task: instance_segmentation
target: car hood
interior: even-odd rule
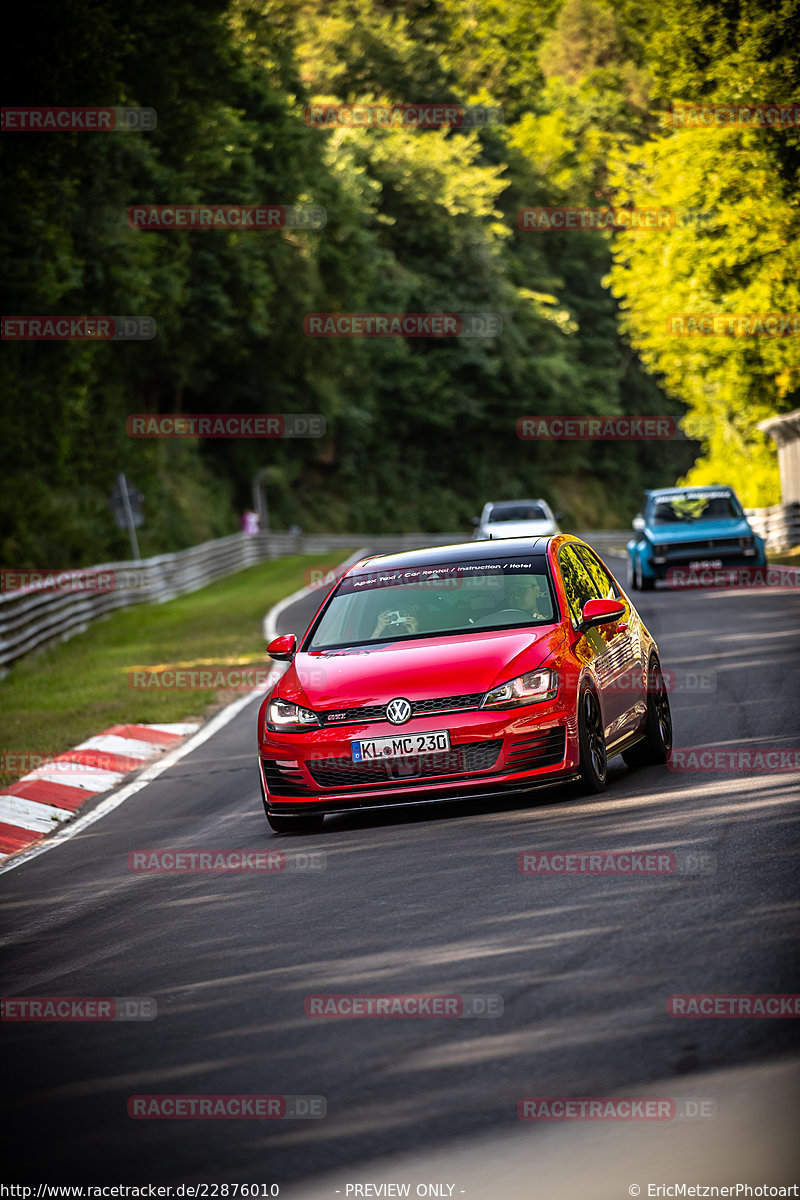
[[[553,532],[555,523],[546,519],[533,521],[488,523],[483,526],[483,530],[487,535],[491,534],[493,539],[542,536]]]
[[[753,536],[753,530],[745,519],[738,520],[710,520],[647,526],[646,531],[648,540],[654,545],[659,545],[718,539],[739,538]]]
[[[281,697],[318,711],[385,703],[396,696],[412,700],[486,692],[497,684],[542,665],[564,638],[560,624],[522,630],[490,631],[454,637],[439,637],[391,643],[371,648],[360,646],[342,650],[298,654],[276,687]]]

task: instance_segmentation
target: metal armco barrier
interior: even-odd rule
[[[33,650],[85,630],[90,622],[115,610],[141,603],[160,603],[187,594],[256,563],[296,554],[318,554],[365,546],[365,553],[390,553],[433,545],[444,545],[471,540],[471,533],[459,532],[444,533],[415,533],[380,535],[350,534],[297,534],[282,532],[263,532],[253,535],[238,533],[171,554],[157,556],[138,562],[116,562],[80,569],[83,573],[99,576],[105,572],[114,578],[110,590],[67,591],[26,589],[0,593],[0,677],[6,674],[9,666]],[[800,543],[800,503],[773,509],[748,511],[754,527],[760,534],[759,517],[767,522],[770,549]],[[603,530],[578,533],[601,554],[623,554],[629,532]]]
[[[800,501],[762,509],[745,509],[746,514],[751,525],[756,533],[765,538],[769,551],[778,552],[800,545]]]
[[[194,591],[256,563],[295,554],[318,554],[367,543],[378,553],[465,540],[464,533],[384,535],[367,539],[363,534],[325,535],[263,532],[255,535],[235,534],[171,554],[157,556],[138,562],[124,560],[75,570],[96,577],[109,576],[113,582],[108,590],[46,590],[30,587],[0,593],[0,677],[6,674],[9,666],[28,653],[47,644],[83,632],[92,621],[115,610],[141,603],[160,603]]]

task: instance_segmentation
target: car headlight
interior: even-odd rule
[[[749,537],[743,537],[739,539],[740,549],[746,554],[751,554],[755,553],[755,539],[750,535]]]
[[[301,707],[291,702],[278,698],[272,700],[269,705],[267,715],[267,727],[282,731],[298,731],[321,725],[317,716],[313,711]]]
[[[482,708],[508,708],[545,701],[555,697],[558,690],[558,673],[550,668],[529,672],[493,689],[485,695],[481,705]]]

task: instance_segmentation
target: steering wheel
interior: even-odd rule
[[[530,613],[518,608],[507,608],[483,617],[474,623],[476,626],[493,624],[501,622],[505,619],[514,618],[524,618],[526,622],[532,623],[535,618]]]

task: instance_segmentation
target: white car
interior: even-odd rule
[[[473,540],[487,540],[552,535],[560,532],[557,523],[561,513],[554,515],[548,504],[542,499],[498,502],[490,502],[485,505],[480,518],[473,518],[473,523],[476,527],[473,536]]]

